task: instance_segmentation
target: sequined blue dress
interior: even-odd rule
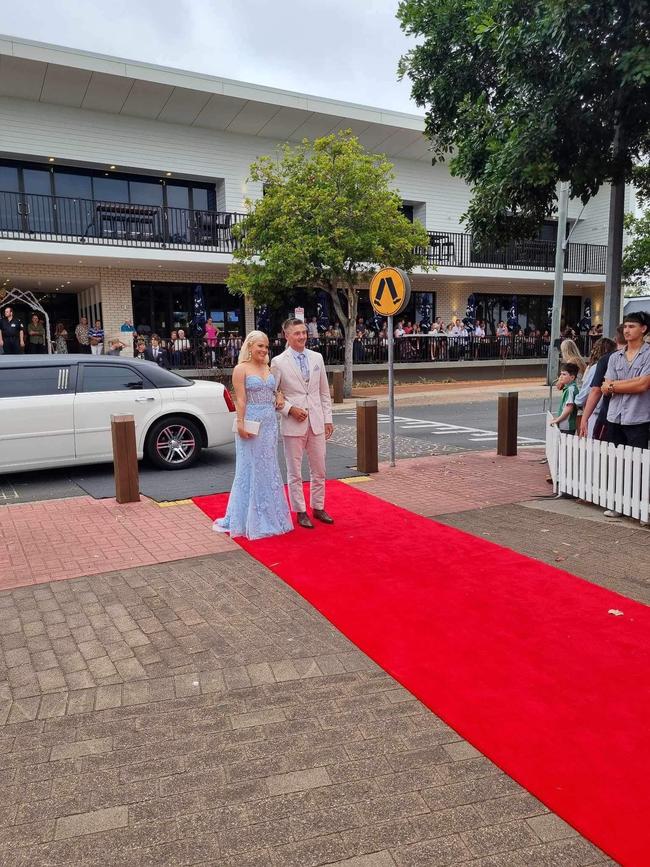
[[[232,537],[243,536],[254,539],[287,533],[293,528],[277,457],[278,429],[275,406],[276,383],[272,373],[265,380],[256,375],[246,375],[246,419],[260,422],[259,434],[246,440],[236,435],[236,470],[225,517],[214,521],[214,529],[219,532],[228,532]]]

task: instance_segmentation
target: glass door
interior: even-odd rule
[[[53,202],[50,171],[46,169],[24,169],[22,173],[23,177],[23,193],[22,200],[19,204],[19,209],[24,222],[25,231],[32,233],[56,233],[55,212],[53,208]]]
[[[19,230],[23,229],[19,206],[21,200],[19,195],[18,172],[17,168],[10,166],[4,166],[0,165],[0,230],[8,231],[13,230]]]

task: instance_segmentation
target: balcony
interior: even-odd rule
[[[550,241],[536,240],[512,241],[502,246],[491,244],[478,245],[469,234],[429,231],[429,246],[423,251],[430,265],[447,266],[463,268],[500,269],[510,269],[532,271],[554,271],[556,243]],[[575,273],[605,275],[607,245],[569,243],[566,250],[564,266],[566,272]]]
[[[232,253],[236,245],[231,228],[242,221],[245,215],[237,212],[194,210],[145,204],[125,203],[0,191],[0,239],[48,241],[62,243],[228,253]],[[496,245],[477,245],[469,234],[429,231],[429,246],[422,251],[429,265],[481,269],[506,269],[549,272],[554,270],[555,244],[546,240],[514,241],[500,247]],[[572,273],[605,275],[606,245],[569,243],[565,256],[565,271]]]
[[[140,204],[90,200],[0,191],[0,237],[5,239],[47,241],[78,244],[201,251],[232,253],[236,242],[231,230],[234,225],[242,220],[243,214],[231,212],[196,210]]]

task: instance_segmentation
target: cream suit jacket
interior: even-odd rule
[[[324,433],[324,424],[332,422],[332,414],[331,401],[324,361],[320,354],[305,348],[305,353],[309,366],[309,380],[305,381],[291,350],[287,349],[271,361],[271,370],[275,378],[277,388],[282,391],[286,402],[281,412],[281,432],[283,436],[303,436],[310,425],[314,434]],[[299,422],[288,413],[293,405],[308,410],[308,418]]]

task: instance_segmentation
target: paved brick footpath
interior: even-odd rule
[[[239,551],[8,590],[0,594],[0,865],[296,865],[344,864],[353,867],[468,864],[483,867],[604,864],[607,859],[459,737],[345,639],[301,597],[244,554]]]
[[[478,451],[432,457],[415,457],[398,461],[393,469],[386,463],[380,464],[379,472],[363,484],[363,490],[404,508],[427,517],[524,501],[537,497],[548,497],[552,492],[551,486],[545,482],[547,468],[541,464],[543,449],[522,449],[517,457],[500,457],[491,451]]]
[[[199,517],[196,507],[189,501],[183,501],[182,505],[158,504],[143,497],[139,503],[119,504],[113,499],[96,500],[88,496],[4,506],[0,505],[0,590],[101,573],[190,557],[196,555],[236,550],[236,545],[225,535],[213,533],[209,519]]]
[[[638,522],[624,519],[612,522],[594,520],[595,515],[603,511],[589,505],[575,506],[573,514],[550,512],[540,508],[540,504],[528,503],[526,509],[519,505],[507,505],[435,516],[436,520],[497,543],[576,575],[635,600],[650,605],[650,529],[642,528]]]

